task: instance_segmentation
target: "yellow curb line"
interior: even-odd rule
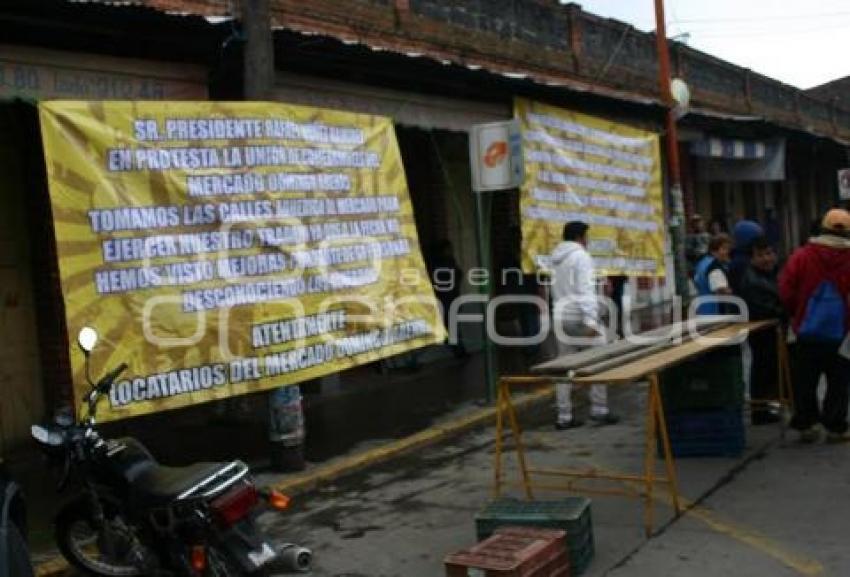
[[[288,478],[273,487],[287,494],[301,493],[315,488],[321,484],[332,481],[340,477],[354,473],[408,452],[433,444],[466,431],[490,420],[496,420],[496,406],[478,410],[470,415],[425,430],[410,436],[377,448],[366,451]],[[515,409],[522,410],[550,398],[553,394],[553,387],[549,386],[542,389],[517,398],[513,402]]]
[[[311,490],[323,483],[332,481],[340,477],[364,470],[369,467],[416,449],[425,447],[459,434],[495,419],[497,409],[493,406],[481,409],[467,416],[435,426],[403,439],[340,460],[330,464],[318,467],[308,472],[290,477],[273,487],[290,495]],[[55,557],[39,564],[35,568],[35,577],[57,577],[70,569],[67,563],[62,557]],[[542,389],[514,399],[513,403],[516,410],[521,411],[550,398],[553,394],[553,387],[549,386]]]
[[[819,561],[798,553],[790,551],[777,541],[773,540],[754,529],[722,518],[720,514],[704,506],[696,504],[680,493],[678,497],[682,508],[681,517],[690,517],[701,522],[716,533],[721,534],[746,545],[767,556],[806,577],[817,577],[823,573],[824,567]],[[673,509],[673,501],[668,493],[660,493],[656,499]],[[637,483],[628,483],[633,486]],[[596,463],[591,463],[596,467]]]
[[[824,567],[819,561],[789,550],[781,543],[766,536],[757,530],[725,519],[710,509],[690,503],[685,499],[681,498],[682,502],[688,508],[682,513],[702,522],[715,532],[724,535],[749,546],[802,575],[809,577],[815,577],[823,573]]]

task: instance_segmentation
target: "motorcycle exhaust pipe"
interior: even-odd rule
[[[276,565],[287,571],[310,572],[312,565],[312,553],[310,549],[293,544],[283,544],[278,549],[278,559]]]

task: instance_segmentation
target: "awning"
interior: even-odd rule
[[[696,175],[698,180],[707,181],[780,181],[785,179],[785,141],[781,139],[760,141],[707,137],[691,143],[690,150],[691,154],[696,157]]]
[[[698,157],[730,159],[758,159],[765,158],[770,143],[761,141],[715,138],[706,138],[691,143],[691,154]]]

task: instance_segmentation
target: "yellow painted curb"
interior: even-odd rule
[[[323,483],[330,482],[342,476],[357,472],[403,454],[444,440],[495,419],[497,409],[493,406],[478,410],[471,414],[443,424],[437,425],[413,435],[374,449],[369,450],[316,468],[307,472],[288,477],[273,487],[290,495],[310,490]],[[522,410],[552,397],[554,387],[548,386],[542,389],[514,399],[513,404],[517,410]]]
[[[374,449],[369,450],[314,469],[308,472],[289,477],[274,487],[290,495],[312,489],[323,483],[332,481],[340,477],[357,472],[410,451],[433,444],[459,434],[495,419],[496,411],[495,407],[486,407],[471,414],[430,428],[413,435]],[[61,557],[56,557],[35,566],[35,577],[58,577],[66,573],[69,569],[67,562]],[[553,393],[553,387],[549,386],[542,389],[514,399],[513,404],[518,411],[526,409],[550,398]]]

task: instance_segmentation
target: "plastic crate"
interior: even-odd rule
[[[665,411],[672,412],[695,410],[728,409],[743,407],[744,398],[744,383],[740,349],[736,347],[727,347],[706,354],[692,361],[672,367],[662,372],[660,376],[661,390]]]
[[[568,554],[563,550],[556,555],[544,557],[521,563],[517,560],[491,556],[484,552],[460,552],[447,557],[445,561],[446,577],[542,577],[567,576],[571,575]]]
[[[590,498],[576,496],[550,501],[527,501],[509,498],[500,498],[490,503],[480,512],[475,517],[478,540],[485,539],[494,533],[497,528],[508,525],[556,529],[565,531],[569,540],[571,535],[581,536],[592,529]]]
[[[591,562],[595,551],[591,511],[591,500],[585,497],[574,496],[552,501],[526,501],[504,498],[491,502],[485,509],[477,514],[475,518],[478,539],[483,540],[493,534],[500,526],[520,526],[540,528],[560,529],[566,532],[568,548],[574,575],[580,575]]]
[[[666,415],[667,428],[674,457],[736,457],[742,454],[746,446],[746,433],[742,411],[738,409],[718,411],[695,411]],[[662,447],[659,439],[659,454],[662,454]]]
[[[503,528],[503,530],[469,549],[447,556],[444,561],[447,577],[467,577],[473,575],[491,577],[550,577],[569,565],[569,558],[565,545],[565,535],[564,531],[534,529],[524,527],[516,528]]]
[[[557,575],[569,575],[573,574],[570,570],[571,560],[572,554],[565,548],[563,554],[543,565],[533,573],[533,577],[553,577]],[[496,530],[496,535],[523,535],[532,534],[542,531],[552,531],[549,529],[536,529],[528,527],[501,527]],[[562,544],[566,545],[566,535],[560,539]],[[562,535],[565,531],[557,531]]]
[[[502,527],[496,530],[495,535],[508,535],[521,536],[543,532],[555,532],[564,536],[560,538],[561,545],[564,547],[562,554],[552,559],[547,563],[543,564],[533,572],[533,577],[553,577],[557,575],[570,575],[571,555],[566,548],[566,535],[564,531],[556,531],[545,529],[540,529],[525,527]]]
[[[589,567],[595,555],[595,547],[592,538],[589,547],[579,555],[572,555],[570,564],[572,571],[572,575],[578,576],[583,574]]]

